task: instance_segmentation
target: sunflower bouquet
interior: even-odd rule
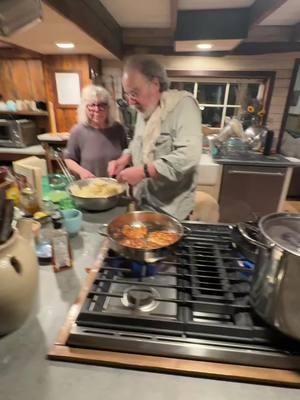
[[[262,126],[265,114],[265,110],[262,103],[256,99],[254,99],[247,105],[246,110],[243,114],[243,122],[247,122],[247,125],[251,125]]]

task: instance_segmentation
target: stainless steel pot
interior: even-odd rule
[[[168,215],[150,211],[133,211],[114,218],[108,225],[101,225],[106,228],[106,232],[100,230],[99,233],[107,237],[110,242],[111,248],[121,255],[129,259],[149,263],[153,263],[163,259],[170,253],[170,250],[175,244],[170,245],[150,250],[128,247],[120,243],[120,239],[118,237],[120,230],[124,225],[136,226],[138,224],[142,224],[147,227],[148,231],[165,230],[177,233],[178,237],[176,243],[184,236],[184,227],[178,220]]]
[[[239,229],[242,235],[251,243],[259,247],[259,250],[252,285],[250,296],[251,303],[256,313],[268,323],[275,327],[283,333],[300,340],[300,316],[299,312],[300,308],[300,214],[277,213],[268,215],[262,218],[259,222],[258,227],[260,234],[260,240],[255,240],[248,235],[245,224],[239,224]]]
[[[76,181],[68,186],[68,191],[76,206],[83,209],[91,211],[101,211],[113,208],[117,206],[119,202],[125,191],[125,187],[119,184],[123,190],[119,194],[105,198],[104,197],[86,198],[75,196],[72,192],[72,188],[76,185],[80,187],[80,188],[88,185],[92,183],[96,180],[99,179],[116,184],[118,184],[117,180],[112,178],[90,178]]]

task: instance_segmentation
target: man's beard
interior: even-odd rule
[[[150,106],[145,110],[144,111],[140,110],[137,108],[142,114],[144,119],[147,120],[151,117],[152,113],[154,112],[157,107],[159,103],[156,104],[151,106]]]

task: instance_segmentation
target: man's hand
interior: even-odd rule
[[[79,175],[81,179],[95,178],[95,175],[93,174],[89,171],[83,168],[81,168],[80,172],[79,170]]]
[[[133,167],[127,168],[123,170],[118,174],[117,179],[119,182],[123,183],[127,183],[130,185],[134,186],[138,184],[141,180],[145,178],[143,166],[136,166],[138,167]]]
[[[110,161],[108,164],[107,173],[108,171],[108,176],[110,177],[119,175],[121,171],[125,169],[126,166],[130,163],[131,159],[131,155],[127,154],[123,154],[119,159]]]

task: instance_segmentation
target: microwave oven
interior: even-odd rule
[[[0,146],[5,147],[10,147],[21,148],[36,144],[38,143],[37,136],[37,126],[33,121],[25,119],[0,119]]]

